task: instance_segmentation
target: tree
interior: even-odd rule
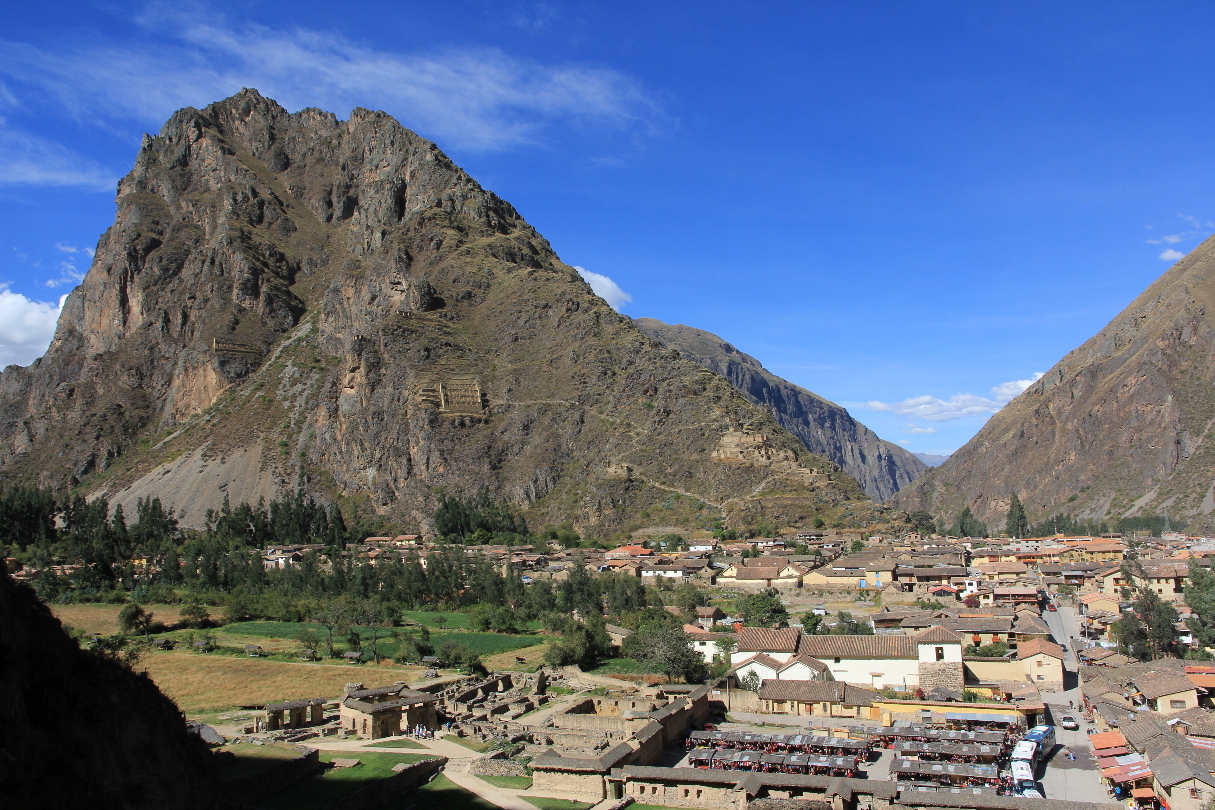
[[[973,514],[968,505],[958,515],[951,533],[959,537],[985,537],[988,531],[986,524],[978,520]]]
[[[210,625],[211,618],[209,613],[205,607],[196,601],[193,601],[180,610],[180,620],[183,625],[190,628],[202,629]]]
[[[688,622],[696,621],[696,608],[708,605],[708,595],[692,583],[685,583],[680,585],[675,589],[672,600],[673,605],[679,608]]]
[[[737,640],[731,636],[722,636],[715,641],[714,645],[717,651],[717,656],[724,662],[730,662],[732,654],[737,646]]]
[[[852,541],[850,548],[851,553],[857,553],[863,551],[865,547],[865,545],[861,540],[857,539]]]
[[[1187,621],[1187,625],[1191,630],[1200,648],[1215,647],[1215,575],[1207,565],[1203,564],[1197,559],[1191,559],[1189,566],[1189,581],[1185,591],[1185,600],[1192,610],[1192,615]]]
[[[841,611],[837,613],[837,623],[831,631],[831,635],[874,635],[874,628],[869,623],[858,621],[848,611]]]
[[[147,638],[154,614],[145,611],[139,604],[133,602],[124,606],[118,616],[118,625],[124,633],[142,632]]]
[[[1028,534],[1029,526],[1025,511],[1018,495],[1014,492],[1011,496],[1006,518],[1006,533],[1012,538],[1023,538]]]
[[[925,536],[935,534],[937,530],[934,518],[931,514],[921,510],[913,512],[908,515],[907,521],[917,533]]]
[[[824,616],[815,613],[812,611],[802,615],[802,632],[807,635],[812,635],[819,634],[824,618]]]
[[[311,628],[305,628],[297,634],[297,641],[299,645],[299,651],[302,656],[307,651],[311,651],[314,658],[316,650],[321,646],[323,638],[318,630]]]
[[[775,625],[787,626],[789,615],[786,608],[780,599],[777,590],[772,587],[759,592],[748,595],[736,601],[735,606],[735,612],[744,619],[744,625],[770,627]]]
[[[761,686],[761,681],[757,673],[752,670],[738,680],[739,687],[748,691],[757,692]]]
[[[352,611],[348,600],[339,597],[326,599],[317,604],[313,619],[323,626],[327,633],[326,640],[329,658],[334,656],[334,632],[339,632],[348,625],[351,619]]]
[[[703,677],[705,668],[702,656],[693,650],[686,634],[681,627],[669,626],[636,633],[625,640],[623,652],[648,667],[672,679],[681,678],[689,682]]]

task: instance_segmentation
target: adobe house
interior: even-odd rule
[[[341,702],[339,712],[340,727],[360,737],[373,739],[399,735],[405,730],[420,724],[429,729],[438,729],[435,695],[408,689],[403,682],[397,682],[390,686],[373,689],[361,689],[349,691]]]
[[[1165,714],[1174,714],[1198,706],[1197,687],[1184,674],[1171,672],[1150,672],[1146,675],[1135,678],[1132,682],[1152,710]]]
[[[282,729],[293,729],[324,723],[323,705],[327,701],[323,698],[318,698],[289,701],[267,705],[264,709],[266,713],[265,728],[270,731]]]
[[[1024,670],[1025,677],[1041,690],[1052,691],[1059,691],[1063,689],[1064,679],[1064,669],[1063,665],[1064,651],[1059,644],[1040,638],[1036,638],[1018,644],[1017,656]]]

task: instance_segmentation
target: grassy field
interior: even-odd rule
[[[392,748],[419,749],[428,750],[426,746],[410,740],[400,739],[398,740],[390,740],[378,743],[372,743],[367,747],[380,748]]]
[[[383,668],[337,664],[291,663],[230,656],[183,653],[154,653],[144,657],[139,664],[165,693],[175,700],[180,708],[190,715],[244,705],[260,705],[281,700],[314,697],[334,698],[341,694],[346,683],[353,681],[364,682],[369,689],[387,685],[399,680],[411,681],[422,675],[421,667],[399,667]]]
[[[456,784],[440,772],[431,782],[414,792],[382,806],[386,810],[498,810],[497,806]]]
[[[419,611],[407,610],[401,612],[404,618],[416,624],[424,625],[432,629],[442,628],[445,624],[446,629],[467,629],[471,627],[469,618],[466,614],[458,612],[430,611]],[[523,628],[531,632],[543,628],[543,622],[533,621],[525,624]]]
[[[483,663],[490,671],[535,671],[542,664],[547,645],[542,643],[490,655],[483,656]],[[520,657],[524,658],[525,663],[519,664],[516,659]]]
[[[594,804],[564,799],[540,797],[519,796],[528,802],[543,810],[586,810]]]
[[[402,762],[407,763],[435,758],[427,755],[401,754],[359,751],[355,752],[322,752],[320,758],[322,762],[330,762],[335,758],[357,758],[362,764],[353,768],[328,768],[319,775],[296,783],[281,791],[261,800],[259,806],[272,810],[318,810],[342,799],[372,781],[393,775],[392,766]]]
[[[531,777],[514,776],[477,775],[477,777],[495,786],[515,790],[525,790],[531,787],[533,781]]]
[[[109,635],[119,632],[117,618],[124,605],[106,604],[74,604],[72,605],[49,605],[54,615],[63,623],[84,632],[93,632]],[[152,612],[154,620],[169,623],[174,623],[180,620],[180,606],[172,605],[151,604],[144,606],[145,610]]]
[[[443,735],[442,739],[462,746],[479,753],[482,753],[489,750],[491,746],[487,743],[459,737],[453,734]]]
[[[248,744],[226,745],[215,750],[233,753],[233,758],[223,757],[219,768],[221,780],[226,781],[254,775],[263,771],[281,761],[293,759],[299,756],[301,752],[293,746],[282,743],[270,743],[260,746]]]

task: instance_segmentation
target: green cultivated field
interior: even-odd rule
[[[463,644],[483,656],[512,651],[537,644],[539,640],[534,636],[516,636],[493,633],[455,632],[437,632],[431,634],[431,642],[437,648],[447,641],[455,641]],[[305,629],[315,630],[324,639],[326,635],[325,629],[320,625],[313,623],[299,623],[272,621],[249,621],[226,625],[216,631],[218,643],[223,644],[223,637],[227,635],[275,639],[295,641]],[[397,645],[389,635],[388,628],[379,628],[377,646],[381,656],[390,657],[396,653]],[[357,631],[366,644],[370,643],[372,631],[365,627],[357,627]],[[334,633],[334,644],[344,646],[344,637]]]

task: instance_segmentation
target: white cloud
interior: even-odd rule
[[[91,248],[78,248],[70,245],[56,244],[55,249],[67,254],[67,258],[60,261],[57,268],[59,273],[58,277],[45,280],[45,285],[49,288],[53,288],[67,284],[74,286],[84,279],[85,273],[79,270],[76,263],[78,254],[86,255],[90,261],[96,252]]]
[[[27,134],[8,129],[0,125],[0,183],[48,186],[72,186],[98,191],[114,192],[118,178],[95,164],[59,145]]]
[[[908,446],[911,444],[911,440],[901,439],[897,441],[901,445]]]
[[[7,285],[0,285],[0,368],[13,364],[27,365],[45,352],[53,336],[65,296],[61,297],[57,305],[31,300],[8,289]]]
[[[632,301],[632,297],[624,291],[608,276],[590,271],[578,266],[573,267],[579,274],[591,287],[594,292],[602,298],[615,310],[619,312],[623,306]]]
[[[899,402],[889,403],[878,401],[865,402],[865,406],[874,411],[888,412],[928,421],[947,421],[972,416],[983,416],[995,413],[1044,374],[1038,371],[1030,379],[1010,381],[996,385],[991,390],[992,398],[969,394],[956,394],[946,401],[929,395],[910,398]]]
[[[910,424],[901,429],[901,432],[911,434],[934,434],[939,432],[934,428]]]
[[[1186,254],[1180,251],[1170,248],[1162,251],[1159,255],[1159,259],[1174,262],[1183,258]]]
[[[1158,245],[1165,244],[1176,244],[1203,236],[1215,229],[1215,222],[1202,220],[1192,215],[1178,215],[1179,219],[1187,225],[1189,229],[1176,233],[1164,235],[1158,238],[1146,240],[1148,244]],[[1168,254],[1177,252],[1166,250],[1159,256],[1164,260]]]
[[[137,22],[156,39],[117,47],[99,46],[68,51],[44,50],[24,43],[0,42],[0,73],[53,99],[77,118],[98,117],[158,124],[181,106],[201,106],[252,86],[292,110],[315,105],[341,114],[355,106],[381,107],[427,137],[469,149],[494,150],[542,141],[543,128],[558,122],[586,124],[599,128],[652,130],[659,115],[657,106],[630,77],[607,68],[578,64],[550,65],[487,48],[453,48],[425,51],[385,51],[366,48],[330,32],[299,29],[281,30],[252,25],[229,25],[215,12],[200,6],[185,12],[166,12],[160,6]]]

